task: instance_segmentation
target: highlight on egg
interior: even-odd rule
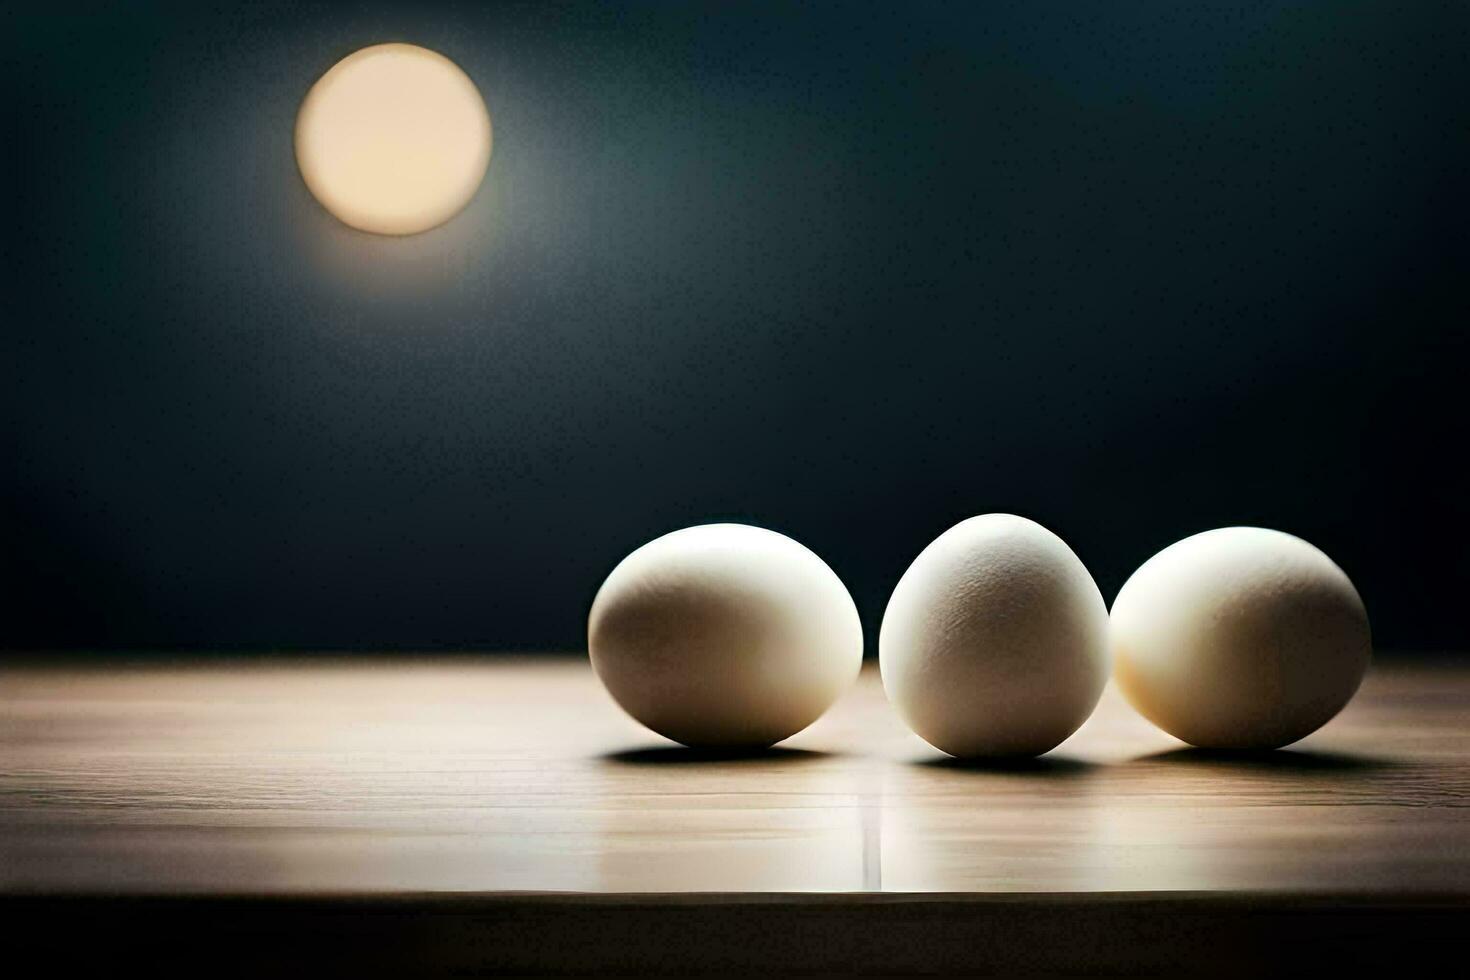
[[[934,747],[959,757],[1035,756],[1052,749],[1081,726],[1095,708],[1109,674],[1108,613],[1102,595],[1083,563],[1057,535],[1031,520],[1010,514],[989,514],[968,519],[945,532],[920,553],[897,584],[886,609],[880,633],[880,671],[888,697],[910,729]]]
[[[1193,535],[1163,549],[1134,572],[1115,599],[1110,619],[1116,680],[1122,693],[1141,714],[1175,737],[1198,747],[1239,750],[1277,748],[1305,737],[1332,719],[1354,695],[1371,660],[1371,633],[1365,606],[1348,576],[1328,556],[1304,540],[1279,531],[1252,527],[1227,527]]]
[[[812,551],[778,532],[737,524],[712,524],[678,530],[651,541],[629,554],[609,575],[594,598],[588,624],[589,652],[594,670],[612,697],[627,713],[653,731],[690,747],[763,747],[782,740],[812,724],[858,676],[864,641],[856,606],[838,576]]]

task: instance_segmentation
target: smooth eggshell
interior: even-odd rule
[[[1012,515],[990,514],[963,521],[932,542],[914,561],[895,588],[885,613],[880,636],[880,662],[883,682],[889,698],[912,730],[936,748],[956,756],[1029,756],[1047,752],[1078,728],[1095,708],[1108,675],[1107,609],[1099,590],[1081,561],[1059,537],[1033,521]]]
[[[621,707],[651,730],[690,746],[765,746],[786,738],[813,723],[855,679],[861,665],[863,638],[856,606],[836,574],[813,552],[780,533],[744,525],[716,524],[688,528],[662,536],[632,552],[609,575],[594,600],[589,619],[589,653],[597,675]]]
[[[1321,551],[1299,538],[1272,529],[1230,527],[1199,533],[1169,546],[1145,562],[1124,585],[1112,607],[1112,639],[1116,677],[1121,691],[1140,713],[1177,738],[1197,746],[1224,749],[1277,748],[1303,738],[1333,718],[1356,692],[1372,655],[1370,629],[1364,605],[1346,574]]]

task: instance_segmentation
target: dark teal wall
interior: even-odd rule
[[[786,531],[822,554],[850,585],[872,633],[895,579],[926,541],[962,517],[997,509],[1027,514],[1063,534],[1111,596],[1134,566],[1176,537],[1232,522],[1278,526],[1320,544],[1355,577],[1386,646],[1467,646],[1461,611],[1470,587],[1466,308],[1470,95],[1470,5],[1445,4],[410,4],[118,7],[112,13],[64,16],[54,4],[4,15],[7,154],[18,167],[9,198],[3,337],[5,596],[0,638],[7,647],[576,647],[599,580],[627,550],[672,527],[728,518]],[[377,239],[342,228],[315,205],[295,172],[290,133],[298,101],[319,73],[358,46],[407,39],[449,54],[480,83],[495,122],[495,156],[477,201],[447,227],[413,239]]]

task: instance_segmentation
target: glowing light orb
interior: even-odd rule
[[[449,220],[469,203],[484,177],[491,153],[492,131],[488,110],[475,84],[456,64],[438,53],[411,44],[395,43],[366,47],[339,61],[312,86],[298,112],[295,134],[296,160],[309,190],[326,209],[349,226],[378,234],[405,235],[425,231]]]

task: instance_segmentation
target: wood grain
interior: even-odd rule
[[[585,660],[435,659],[16,664],[0,668],[0,893],[298,894],[564,891],[606,893],[735,892],[953,892],[957,893],[1244,892],[1470,895],[1470,670],[1452,663],[1379,665],[1341,717],[1289,751],[1231,758],[1187,749],[1137,717],[1111,689],[1093,719],[1063,746],[1035,763],[985,767],[954,764],[907,732],[887,706],[873,669],[818,723],[770,753],[722,759],[676,748],[624,718],[598,686]]]

